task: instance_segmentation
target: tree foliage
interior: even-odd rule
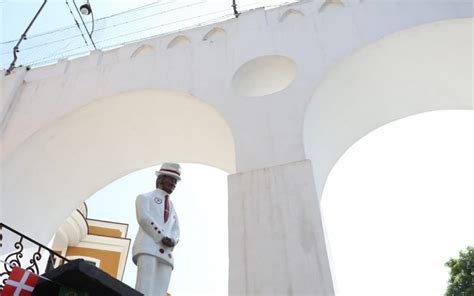
[[[449,284],[446,291],[445,296],[474,296],[474,246],[469,246],[466,250],[460,251],[459,258],[451,258],[445,265],[450,268],[450,275]]]

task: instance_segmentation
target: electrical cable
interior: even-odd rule
[[[94,47],[94,49],[98,49],[97,48],[95,44],[93,39],[92,38],[91,33],[89,33],[89,31],[82,17],[82,15],[79,10],[76,4],[75,0],[73,0],[73,3],[79,16],[86,31]]]
[[[49,56],[46,58],[51,58],[51,56],[55,56],[58,52],[67,48],[71,45],[72,41],[65,44],[65,45],[55,51],[55,53],[51,55],[47,55]],[[26,62],[24,64],[32,66],[31,62],[27,62],[29,59],[31,55],[32,54],[28,55],[23,58]],[[79,48],[85,47],[87,46],[83,45],[80,47]],[[35,61],[35,59],[33,58],[30,60]],[[77,47],[76,49],[78,49]]]
[[[157,2],[149,3],[145,5],[134,8],[118,13],[97,19],[98,22],[109,18],[122,15],[134,11],[152,7],[166,5],[177,1],[175,0],[170,0],[172,1],[162,2]],[[70,29],[74,27],[74,25],[69,25],[67,26],[61,27],[56,29],[44,32],[29,36],[28,38],[30,39],[42,36],[53,33],[55,33]],[[0,42],[0,45],[5,44],[16,42],[18,40],[14,39],[16,40],[11,40]]]
[[[85,45],[78,47],[70,49],[60,52],[55,52],[54,54],[44,58],[38,60],[34,60],[28,64],[31,66],[36,65],[44,63],[51,61],[54,61],[60,59],[57,57],[62,57],[64,53],[70,52],[79,49],[83,48],[87,48],[90,46],[83,46]],[[88,52],[87,51],[77,52],[78,55],[84,53]],[[51,58],[51,56],[55,56],[55,58]]]
[[[108,47],[103,47],[106,48],[121,46],[127,45],[133,43],[140,42],[144,40],[148,40],[152,38],[157,38],[165,35],[172,34],[177,33],[175,32],[180,32],[183,30],[194,28],[201,25],[216,21],[223,19],[230,19],[233,17],[233,13],[230,13],[225,15],[211,19],[197,25],[192,25],[188,27],[181,28],[174,31],[168,31],[162,34],[151,36],[153,37],[145,37],[137,39],[130,40],[125,42],[112,45]]]
[[[76,35],[29,47],[22,50],[22,51],[56,43],[81,36],[84,40],[86,45],[84,45],[65,50],[64,49],[71,45],[72,41],[66,45],[46,57],[31,61],[30,65],[38,65],[47,63],[58,59],[64,57],[66,53],[73,52],[73,56],[83,54],[87,52],[81,49],[86,49],[89,45],[80,27],[79,23],[76,19],[67,0],[66,3],[72,16],[81,34],[82,35]],[[221,10],[215,11],[170,22],[149,27],[98,41],[97,45],[104,44],[108,41],[152,30],[157,28],[184,22],[195,19],[197,19],[231,10],[232,9],[227,8]],[[131,20],[102,28],[96,30],[92,27],[91,33],[112,28],[154,16],[204,3],[206,1],[201,1],[173,8],[139,18],[135,18]],[[151,38],[151,36],[142,38],[138,38],[124,42],[111,44],[101,47],[104,48],[109,48],[126,44],[139,40],[143,40]],[[188,26],[190,27],[194,27],[220,19],[233,16],[234,14],[230,13],[228,14],[207,20],[205,20],[197,25],[195,24]],[[263,2],[258,1],[239,6],[240,10],[239,13],[243,12],[242,8],[257,5]],[[140,7],[128,11],[136,11],[157,5],[148,4]],[[126,13],[120,13],[105,18],[110,18],[117,15],[123,15]],[[172,32],[168,31],[163,34],[169,34]],[[74,28],[74,26],[69,26],[69,29]],[[183,30],[185,28],[180,28],[177,31]],[[170,1],[165,4],[171,3],[175,1]],[[52,31],[53,34],[59,31]],[[156,37],[161,35],[152,35]],[[104,19],[104,18],[97,20],[98,21]],[[46,34],[42,33],[43,37]]]
[[[196,2],[189,4],[173,8],[168,10],[155,13],[145,16],[141,16],[141,17],[124,22],[113,25],[96,30],[98,31],[102,31],[106,29],[113,28],[122,25],[128,24],[136,21],[140,21],[149,17],[158,15],[174,11],[186,8],[199,4],[205,3],[207,1],[198,1],[200,2]]]
[[[91,31],[90,35],[92,36],[93,32],[94,32],[95,24],[94,14],[92,9],[91,9],[92,25]]]
[[[177,7],[168,10],[155,13],[148,15],[147,16],[134,19],[124,22],[113,25],[99,29],[95,32],[101,31],[112,28],[122,25],[131,23],[133,22],[142,20],[152,16],[160,15],[166,13],[186,8],[199,4],[205,3],[205,1],[199,1],[201,2],[197,2]],[[23,49],[23,51],[32,49],[40,47],[67,40],[81,36],[81,35],[75,35],[58,40],[40,44]],[[82,34],[82,30],[81,33]]]
[[[130,12],[139,10],[147,8],[151,8],[148,6],[159,6],[169,4],[177,1],[175,0],[170,0],[172,1],[164,2],[157,2],[151,3],[138,7],[115,14],[104,17],[99,19],[99,21],[107,19],[113,17],[125,14]]]
[[[228,9],[224,10],[222,10],[216,11],[202,15],[200,15],[197,17],[192,17],[183,19],[176,21],[170,22],[142,30],[134,32],[128,34],[124,34],[100,41],[97,43],[101,43],[128,35],[149,30],[152,29],[164,26],[181,22],[196,18],[214,14],[219,13],[224,11],[228,11]],[[81,48],[85,48],[87,46],[80,46],[75,48],[70,49],[60,52],[55,52],[54,54],[47,57],[39,60],[34,61],[29,65],[35,65],[49,61],[57,60],[55,58],[51,59],[51,56],[62,56],[64,53],[73,51]],[[226,17],[230,17],[234,14],[226,14],[228,15],[221,16],[217,18],[210,20],[206,21],[208,22]],[[136,42],[136,40],[132,40],[134,41],[127,41],[130,42]],[[145,38],[142,39],[148,39],[149,37]],[[190,27],[194,27],[196,26],[192,26]],[[76,54],[80,54],[82,53],[78,53]],[[169,32],[165,33],[168,34]]]
[[[84,36],[84,35],[81,28],[72,11],[67,0],[64,2],[66,3],[73,18],[75,22],[78,29],[79,29],[84,40],[86,45],[88,45],[88,43]]]
[[[209,13],[202,15],[197,16],[199,17],[192,17],[171,22],[147,28],[142,30],[136,31],[130,33],[124,34],[110,38],[101,41],[98,43],[103,43],[103,42],[119,38],[120,37],[127,36],[132,34],[139,33],[153,29],[161,27],[172,24],[180,23],[181,22],[190,20],[205,16],[206,16],[222,12],[229,10],[227,9],[223,9],[225,10],[214,11],[216,12]]]
[[[38,48],[50,45],[56,43],[61,42],[78,37],[82,36],[80,35],[74,35],[76,36],[72,36],[57,40],[56,40],[50,42],[46,42],[41,44],[28,47],[22,49],[22,52],[28,51],[32,49]],[[0,53],[0,55],[3,55],[11,52],[10,51],[6,52]]]

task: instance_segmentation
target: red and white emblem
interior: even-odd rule
[[[14,267],[10,274],[10,275],[6,282],[1,295],[4,296],[30,296],[39,280],[39,276],[33,273],[23,269],[16,267]]]
[[[157,197],[155,197],[154,200],[157,204],[162,204],[163,200],[161,198]]]

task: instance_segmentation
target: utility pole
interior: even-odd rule
[[[22,41],[27,39],[27,33],[38,16],[48,0],[44,0],[43,4],[41,6],[34,17],[31,21],[19,40],[13,49],[13,54],[14,58],[6,72],[5,76],[10,75],[14,68],[15,68],[15,64],[18,57],[17,58],[17,54],[19,51],[19,45],[20,45]]]

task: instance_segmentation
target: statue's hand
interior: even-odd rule
[[[170,247],[174,247],[176,244],[176,242],[172,239],[168,237],[164,237],[162,240],[162,242],[165,246]]]

